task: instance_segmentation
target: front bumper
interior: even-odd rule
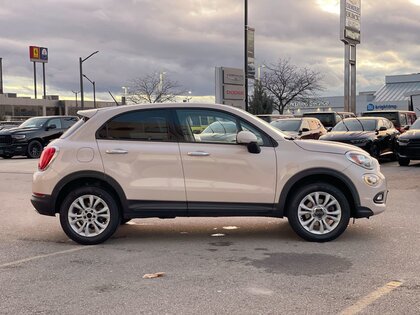
[[[1,145],[0,148],[0,155],[12,156],[19,155],[26,155],[27,149],[27,143],[15,143],[17,144],[5,145]]]
[[[53,216],[55,216],[55,211],[53,202],[53,198],[49,195],[41,195],[43,196],[32,195],[31,200],[32,205],[33,205],[38,213],[42,215]]]
[[[401,144],[397,146],[397,153],[400,158],[406,158],[412,160],[420,160],[420,143],[409,143],[403,145]]]
[[[364,218],[384,212],[386,209],[386,204],[388,193],[387,183],[384,175],[378,170],[369,171],[356,165],[351,165],[345,172],[352,181],[356,188],[359,194],[360,203],[352,212],[352,216],[355,218]],[[363,178],[366,174],[371,174],[376,176],[380,179],[377,184],[373,186],[367,184]],[[381,195],[381,199],[377,197]]]

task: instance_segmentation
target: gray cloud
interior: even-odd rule
[[[181,1],[165,0],[91,0],[59,0],[18,1],[0,0],[0,55],[4,62],[5,81],[7,76],[32,78],[32,67],[28,55],[28,45],[45,46],[49,48],[50,58],[47,68],[47,82],[49,89],[65,94],[78,88],[78,57],[85,57],[95,50],[101,51],[84,64],[84,73],[96,81],[99,92],[111,91],[121,93],[121,87],[131,79],[155,71],[164,71],[196,95],[212,95],[214,90],[214,66],[243,67],[243,0],[185,0]],[[290,58],[292,62],[300,66],[314,67],[324,75],[325,94],[342,94],[343,45],[339,40],[339,16],[321,10],[314,0],[263,0],[249,2],[249,24],[256,28],[256,55],[258,63],[274,62],[279,58]],[[420,62],[417,38],[420,33],[420,6],[415,6],[407,0],[363,0],[362,21],[362,45],[358,46],[358,90],[378,89],[386,74],[419,72]],[[18,93],[25,93],[27,88],[23,87]]]

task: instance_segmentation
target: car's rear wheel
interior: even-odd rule
[[[60,222],[63,229],[67,236],[76,242],[85,245],[92,245],[101,243],[105,241],[113,235],[120,223],[120,216],[117,204],[112,196],[105,190],[101,188],[92,186],[86,186],[71,192],[65,197],[60,208]]]
[[[410,159],[406,158],[404,158],[398,157],[398,162],[400,166],[408,166],[410,163]]]
[[[288,208],[288,219],[291,226],[296,233],[305,240],[317,242],[324,242],[334,240],[344,232],[347,227],[350,217],[350,208],[349,203],[345,195],[338,188],[326,183],[319,182],[317,183],[309,184],[298,189],[292,198]]]
[[[2,157],[4,159],[8,159],[12,158],[12,155],[0,155],[0,157]]]
[[[39,158],[41,154],[43,149],[43,145],[37,140],[33,140],[28,144],[27,153],[27,157],[30,158]]]

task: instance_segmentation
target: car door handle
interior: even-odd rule
[[[128,152],[127,150],[121,149],[113,149],[111,150],[107,150],[105,151],[107,155],[108,154],[127,154]]]
[[[202,151],[196,151],[192,152],[188,152],[188,154],[187,152],[188,156],[210,156],[210,153]]]

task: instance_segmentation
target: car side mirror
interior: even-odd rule
[[[332,127],[328,127],[326,128],[327,132],[331,132],[333,128]]]
[[[256,135],[249,131],[241,131],[237,134],[237,138],[236,140],[237,144],[247,145],[248,150],[250,153],[257,154],[261,152],[261,149],[258,143],[258,139],[257,139]]]
[[[55,124],[51,124],[53,125],[47,126],[46,130],[50,130],[55,129],[57,128]]]
[[[379,131],[385,131],[388,129],[384,126],[381,126],[379,129]]]
[[[404,131],[405,129],[406,131],[410,129],[410,126],[408,125],[404,127]]]

